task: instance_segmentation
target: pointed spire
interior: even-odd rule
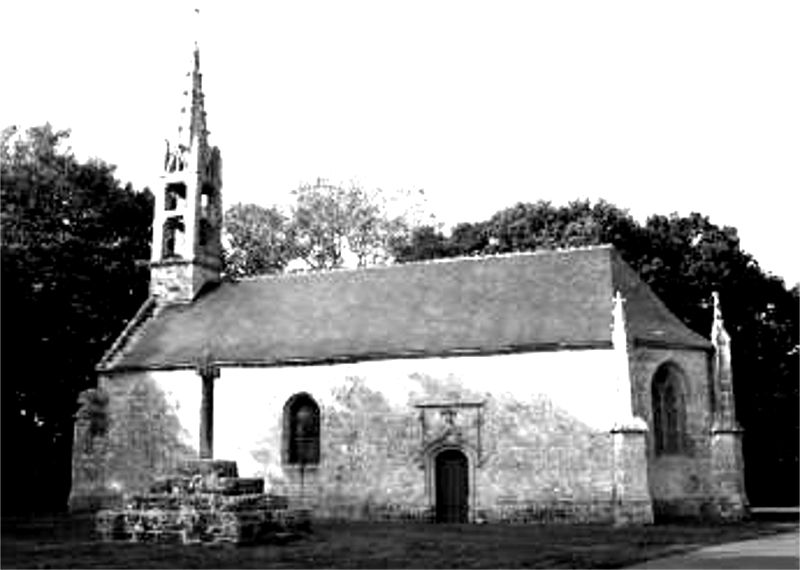
[[[730,379],[730,337],[725,328],[722,316],[719,298],[719,294],[716,291],[712,293],[713,301],[713,319],[711,335],[711,340],[715,350],[715,360],[717,365],[715,368],[715,373],[724,375],[726,379]]]
[[[194,38],[195,46],[196,48],[198,43],[200,34],[199,32],[200,28],[200,9],[198,6],[194,6],[193,11]]]
[[[192,39],[193,43],[192,62],[185,74],[181,99],[177,133],[175,138],[167,141],[167,147],[165,161],[165,171],[170,172],[181,171],[191,166],[194,170],[198,160],[206,148],[208,135],[202,85],[202,74],[200,70],[200,53],[198,41],[199,31],[199,9],[195,7],[193,12]]]
[[[720,340],[727,341],[729,340],[729,336],[724,326],[721,310],[719,296],[718,292],[714,291],[712,294],[713,302],[713,310],[712,337],[712,342],[719,342]]]
[[[718,292],[713,292],[713,319],[711,335],[711,340],[714,347],[713,374],[713,383],[715,395],[715,424],[721,428],[725,428],[735,426],[735,413],[733,403],[733,390],[731,356],[730,337],[724,326]]]
[[[153,229],[151,276],[151,294],[164,303],[191,302],[207,283],[218,282],[220,278],[222,248],[220,240],[222,219],[221,178],[221,155],[218,148],[209,145],[197,33],[199,10],[195,9],[191,23],[187,19],[183,28],[191,30],[193,43],[191,64],[185,69],[177,133],[168,138],[162,176],[163,190],[156,195]]]
[[[196,141],[197,137],[205,134],[205,126],[204,96],[202,88],[202,75],[200,71],[200,52],[199,47],[195,41],[193,52],[193,60],[191,69],[187,71],[182,98],[181,114],[178,129],[178,142],[188,148]]]

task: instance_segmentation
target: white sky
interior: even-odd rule
[[[425,190],[430,210],[445,224],[486,219],[497,210],[520,201],[550,200],[559,205],[575,198],[606,198],[642,220],[649,214],[700,211],[717,224],[738,227],[743,246],[765,268],[794,283],[799,281],[795,201],[800,179],[800,2],[574,2],[570,1],[470,2],[210,2],[199,0],[202,67],[211,140],[223,150],[224,202],[287,203],[290,190],[319,176],[338,183],[356,179],[369,188]],[[0,6],[2,67],[0,99],[0,126],[50,123],[73,130],[72,145],[79,157],[97,156],[117,165],[121,180],[156,187],[166,138],[176,132],[181,77],[188,68],[194,31],[188,2],[5,2]]]

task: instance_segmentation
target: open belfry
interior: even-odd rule
[[[222,277],[222,195],[221,152],[208,141],[199,49],[195,44],[176,138],[167,143],[153,225],[150,296],[97,365],[98,387],[88,393],[76,426],[71,509],[102,509],[101,523],[107,535],[165,532],[196,539],[244,541],[260,535],[265,528],[301,518],[412,520],[431,522],[589,522],[643,524],[679,518],[739,518],[746,514],[740,429],[735,420],[728,337],[717,297],[710,339],[690,329],[675,316],[611,246],[590,247],[232,280]],[[213,521],[189,531],[185,520]]]
[[[222,212],[221,194],[222,184],[220,150],[209,144],[203,93],[199,46],[195,43],[192,68],[186,76],[185,88],[176,137],[172,142],[168,140],[164,161],[161,192],[156,192],[155,213],[153,227],[151,267],[151,294],[157,299],[168,302],[190,302],[205,283],[219,282],[221,269],[221,234]]]

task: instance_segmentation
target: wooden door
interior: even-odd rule
[[[447,450],[436,455],[435,463],[436,522],[448,523],[468,523],[469,493],[469,482],[468,461],[465,455],[457,450]]]

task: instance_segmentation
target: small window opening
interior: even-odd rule
[[[205,183],[202,188],[200,197],[201,217],[211,218],[211,214],[210,209],[211,209],[213,200],[212,199],[215,193],[215,189],[212,185]]]
[[[198,242],[200,246],[205,246],[209,244],[211,240],[213,231],[213,227],[210,221],[206,218],[202,218],[199,223],[198,236]]]
[[[320,418],[319,407],[311,396],[307,394],[299,394],[291,398],[285,407],[284,418],[285,462],[294,465],[317,465],[320,460]]]
[[[165,191],[165,211],[172,211],[177,209],[179,204],[179,200],[186,200],[186,186],[182,183],[174,183],[167,185]]]
[[[178,252],[182,248],[184,241],[185,227],[182,220],[176,216],[168,219],[164,224],[163,233],[163,237],[162,258],[177,258],[181,257]]]

